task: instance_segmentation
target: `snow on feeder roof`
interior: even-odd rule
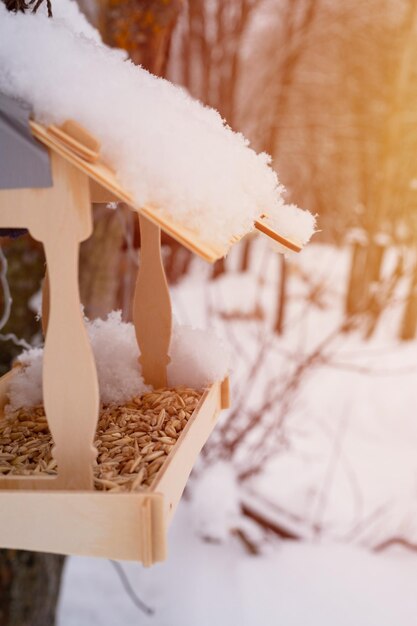
[[[231,244],[258,225],[272,237],[278,227],[277,238],[291,249],[299,249],[310,237],[314,229],[314,218],[307,212],[285,205],[282,197],[283,189],[265,154],[256,154],[243,137],[226,126],[217,112],[192,99],[184,90],[150,74],[127,60],[124,51],[110,49],[100,42],[99,35],[85,20],[72,0],[59,0],[54,3],[54,20],[43,15],[11,14],[0,4],[0,91],[30,103],[36,123],[32,125],[34,135],[50,147],[63,153],[68,145],[56,129],[68,120],[73,120],[86,129],[101,147],[100,153],[90,152],[90,162],[72,150],[64,155],[117,196],[140,210],[177,239],[209,261],[224,256]],[[271,218],[265,226],[264,214]]]
[[[291,249],[299,249],[314,229],[314,217],[296,208],[284,206],[276,177],[265,155],[256,155],[242,138],[224,125],[218,114],[191,99],[184,92],[132,65],[121,52],[106,48],[72,2],[55,0],[55,16],[9,14],[0,3],[0,139],[2,160],[15,158],[21,170],[17,179],[12,166],[0,169],[0,228],[28,228],[33,237],[43,243],[48,269],[44,290],[43,408],[34,413],[12,415],[9,427],[0,413],[0,433],[9,450],[4,461],[13,467],[0,477],[0,545],[4,547],[139,560],[149,565],[166,557],[166,531],[198,453],[209,436],[221,409],[228,406],[228,381],[222,369],[211,364],[212,378],[199,395],[166,389],[168,367],[176,367],[171,346],[172,322],[170,298],[161,257],[160,228],[210,262],[224,255],[232,244],[256,226]],[[147,400],[138,399],[137,426],[129,427],[135,406],[122,407],[123,434],[101,408],[95,361],[81,313],[78,284],[78,246],[92,231],[91,202],[122,199],[138,212],[141,232],[141,256],[133,306],[133,319],[143,381],[154,388]],[[129,492],[94,491],[97,467],[112,454],[111,463],[124,463],[124,470],[135,475]],[[16,471],[28,460],[28,447],[40,454],[52,443],[41,438],[46,426],[53,441],[53,459],[39,463],[40,474]],[[4,408],[20,370],[15,368],[0,380],[0,410]],[[34,144],[28,128],[46,149]],[[110,482],[101,476],[101,486]],[[202,347],[201,360],[207,360]]]

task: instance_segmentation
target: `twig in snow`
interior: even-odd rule
[[[302,382],[305,372],[325,360],[325,351],[341,333],[354,322],[354,317],[347,319],[335,329],[304,359],[299,363],[283,388],[269,395],[262,406],[253,413],[247,423],[229,445],[232,450],[242,443],[260,422],[261,415],[268,413],[275,407],[279,406],[279,414],[272,424],[267,424],[263,431],[255,442],[250,445],[248,457],[254,459],[250,467],[245,467],[239,475],[240,480],[245,480],[263,469],[264,463],[271,454],[271,445],[275,443],[271,433],[280,429],[292,402]],[[268,437],[263,436],[266,428],[268,432]]]
[[[342,453],[342,447],[344,438],[347,431],[348,419],[348,414],[346,411],[339,422],[336,433],[332,452],[330,456],[321,488],[318,495],[315,514],[314,513],[313,527],[317,536],[321,533],[323,525],[323,521],[329,498],[331,488],[339,461]]]
[[[382,542],[373,548],[373,551],[377,553],[381,552],[395,545],[398,545],[403,547],[414,552],[417,552],[417,545],[402,537],[393,537]]]
[[[350,542],[357,541],[361,534],[362,534],[388,511],[390,507],[390,503],[386,503],[383,505],[378,507],[370,514],[364,518],[343,538],[345,542]]]
[[[371,367],[366,367],[353,364],[334,361],[328,363],[329,366],[333,368],[356,372],[362,374],[373,376],[379,376],[383,377],[388,376],[403,376],[410,373],[417,371],[417,365],[411,365],[402,367],[394,368],[389,368],[385,369],[379,368],[372,369]]]
[[[302,537],[289,529],[271,520],[255,507],[250,506],[246,503],[241,502],[241,512],[263,528],[273,533],[283,539],[299,541]]]
[[[127,576],[123,568],[119,562],[112,560],[109,561],[114,568],[120,580],[125,591],[135,606],[142,612],[150,616],[154,615],[155,611],[154,609],[150,607],[137,595],[129,581]]]

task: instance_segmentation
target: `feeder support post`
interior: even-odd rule
[[[150,384],[157,388],[167,387],[167,366],[170,361],[169,352],[172,327],[172,316],[170,296],[161,255],[161,228],[139,213],[141,238],[140,261],[134,296],[133,309],[133,319],[139,348],[141,354],[139,359],[145,383]]]
[[[60,488],[83,490],[93,489],[93,479],[92,466],[97,452],[93,447],[99,409],[99,394],[96,370],[94,360],[84,324],[79,295],[78,272],[79,243],[91,234],[92,224],[88,177],[58,155],[51,153],[54,185],[60,190],[56,200],[55,213],[31,230],[34,236],[43,242],[48,270],[49,311],[44,354],[43,377],[43,389],[45,409],[55,446],[53,453],[58,465],[58,478]]]
[[[90,235],[92,230],[92,219],[88,176],[56,153],[50,152],[53,186],[44,188],[10,189],[0,191],[0,226],[17,227],[27,227],[32,236],[43,243],[48,267],[50,309],[45,344],[43,366],[43,391],[45,410],[55,447],[53,453],[58,465],[58,479],[15,477],[1,479],[2,488],[13,488],[15,481],[29,489],[49,489],[88,490],[93,489],[93,464],[96,454],[93,446],[99,411],[99,392],[94,358],[84,325],[80,302],[78,280],[78,265],[79,243]]]

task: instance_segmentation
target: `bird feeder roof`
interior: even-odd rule
[[[47,147],[59,154],[89,176],[98,185],[92,189],[98,193],[97,197],[101,197],[116,201],[123,201],[156,224],[165,232],[187,248],[207,261],[212,262],[226,255],[231,245],[239,241],[241,237],[237,236],[231,239],[229,246],[223,246],[217,245],[194,230],[190,229],[154,208],[145,206],[138,206],[132,194],[118,182],[115,172],[101,160],[99,150],[101,144],[74,122],[69,122],[61,128],[54,126],[47,127],[31,120],[30,127],[34,136]],[[295,242],[281,235],[268,225],[267,221],[260,218],[253,226],[288,249],[297,252],[301,250],[301,246]]]
[[[258,229],[290,250],[299,250],[311,235],[314,228],[314,217],[296,207],[285,205],[283,191],[266,155],[256,153],[242,135],[231,130],[217,112],[203,105],[169,82],[155,77],[129,62],[121,51],[114,51],[103,44],[97,32],[86,24],[74,2],[61,0],[52,20],[42,15],[18,15],[10,13],[0,4],[0,90],[8,96],[27,103],[33,113],[30,128],[36,139],[80,169],[116,200],[125,201],[195,253],[210,261],[223,257],[232,245],[253,229]],[[27,42],[23,50],[20,41]]]

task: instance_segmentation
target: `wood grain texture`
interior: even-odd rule
[[[0,544],[4,547],[45,552],[141,561],[148,566],[166,557],[166,532],[161,495],[144,493],[123,494],[64,492],[8,492],[0,491]]]
[[[141,215],[139,216],[141,236],[140,261],[135,290],[133,306],[133,320],[137,339],[141,355],[139,359],[145,383],[150,384],[157,389],[167,386],[167,366],[170,360],[169,354],[172,326],[172,315],[169,291],[162,260],[160,243],[161,237],[160,228]]]
[[[73,120],[68,120],[60,126],[50,125],[47,131],[54,136],[59,141],[83,159],[91,163],[98,161],[100,150],[100,142],[83,127]]]
[[[96,453],[92,446],[98,418],[99,400],[98,384],[94,359],[84,326],[80,304],[78,284],[78,263],[79,243],[91,234],[92,224],[88,177],[57,154],[52,151],[51,160],[54,185],[50,188],[38,189],[0,190],[0,224],[5,226],[26,225],[33,237],[43,243],[47,260],[50,289],[50,312],[44,352],[43,375],[43,391],[46,414],[55,444],[54,455],[58,464],[58,478],[46,484],[56,483],[53,488],[60,488],[81,490],[93,488],[92,466]],[[28,488],[38,488],[37,481],[24,481]],[[8,479],[4,478],[0,483],[0,487]]]

